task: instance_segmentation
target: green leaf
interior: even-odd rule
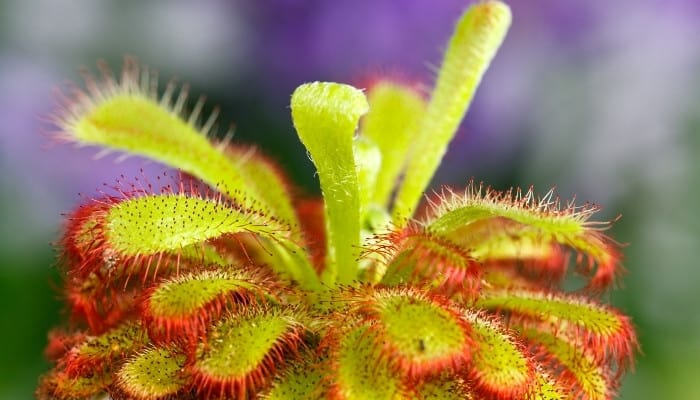
[[[252,263],[256,265],[269,267],[279,278],[289,283],[297,284],[305,290],[316,291],[325,289],[321,284],[319,277],[311,263],[311,257],[304,246],[293,239],[289,240],[276,237],[264,237],[251,233],[239,233],[232,235],[228,234],[208,242],[204,249],[194,248],[199,251],[213,249],[223,262],[210,261],[211,257],[204,258],[199,264],[211,264],[227,267],[232,264],[239,265],[246,265]]]
[[[371,86],[368,91],[368,100],[371,111],[363,118],[361,126],[361,134],[374,142],[380,150],[381,156],[381,168],[376,179],[376,185],[373,192],[372,202],[385,208],[389,206],[390,197],[405,163],[411,148],[421,120],[425,112],[426,102],[418,91],[401,83],[382,80]]]
[[[149,331],[152,337],[163,337],[167,340],[187,338],[196,339],[205,332],[212,320],[216,319],[226,310],[239,303],[248,304],[263,293],[262,278],[244,270],[236,269],[231,269],[224,271],[205,271],[177,276],[160,283],[147,292],[142,306],[143,320],[148,321]]]
[[[137,267],[145,270],[144,279],[152,266],[154,277],[164,258],[173,258],[174,269],[178,273],[181,260],[193,259],[214,264],[222,264],[221,258],[207,247],[208,241],[239,233],[250,233],[270,242],[279,257],[275,266],[305,288],[312,290],[319,288],[320,281],[301,247],[290,238],[289,227],[283,222],[244,208],[218,197],[212,198],[201,197],[195,194],[176,193],[156,195],[143,195],[131,198],[98,200],[110,206],[87,218],[96,218],[98,224],[90,230],[98,245],[92,244],[83,255],[85,264],[94,269],[106,268],[111,269],[116,265],[130,269],[128,275]],[[67,233],[71,238],[76,235]]]
[[[108,368],[125,357],[143,347],[149,340],[147,333],[137,322],[127,322],[97,336],[87,336],[83,342],[73,347],[64,357],[61,362],[65,365],[65,371],[72,376],[83,375],[87,372],[100,371]]]
[[[381,169],[381,154],[379,148],[369,139],[362,136],[358,136],[353,141],[355,161],[356,162],[359,191],[358,189],[360,208],[360,216],[361,222],[365,225],[367,214],[370,209],[377,178],[377,176]]]
[[[572,397],[565,395],[566,391],[555,381],[555,379],[545,373],[538,371],[537,374],[537,386],[533,392],[531,397],[535,400],[567,400]]]
[[[93,335],[99,335],[115,327],[131,314],[135,305],[138,294],[138,289],[131,287],[126,288],[123,284],[110,281],[100,277],[98,273],[91,273],[86,276],[75,275],[65,283],[64,295],[71,312],[71,318],[77,321],[84,321]]]
[[[296,241],[300,240],[301,232],[297,216],[292,204],[292,190],[285,175],[274,162],[262,154],[260,150],[253,147],[238,146],[229,145],[224,149],[224,153],[245,178],[249,188],[254,188],[256,193],[265,193],[265,201],[274,211],[273,215],[278,216],[280,220],[289,223],[291,227],[291,237]]]
[[[250,232],[266,237],[275,237],[281,239],[288,237],[289,228],[283,224],[219,199],[211,199],[189,196],[185,194],[163,194],[137,197],[117,202],[107,213],[104,218],[106,240],[111,249],[120,256],[132,256],[179,250],[188,246],[200,243],[227,234]]]
[[[282,366],[288,353],[296,352],[302,341],[301,336],[304,330],[300,320],[300,314],[289,309],[249,307],[239,313],[232,313],[216,325],[210,332],[205,343],[201,343],[197,351],[196,360],[192,368],[197,393],[204,398],[227,395],[231,397],[247,398],[271,382],[276,369]]]
[[[97,292],[116,282],[105,282],[99,279],[99,274],[109,271],[115,280],[129,276],[136,268],[143,267],[144,282],[147,277],[151,261],[138,265],[134,257],[145,254],[134,254],[120,253],[108,239],[109,227],[106,220],[108,215],[122,202],[143,197],[118,199],[113,197],[104,197],[82,205],[70,215],[61,243],[64,262],[70,267],[71,273],[80,277],[83,285],[89,288],[89,292]],[[159,269],[169,269],[176,270],[181,262],[194,261],[200,264],[228,265],[229,262],[207,243],[202,242],[194,244],[183,243],[178,249],[167,254],[161,253],[157,257],[154,279]],[[136,222],[132,228],[138,232],[142,227]],[[149,210],[150,223],[157,217]],[[122,231],[116,234],[128,235]],[[79,283],[74,279],[70,283]],[[120,274],[113,274],[117,269]],[[126,287],[126,282],[119,282]],[[131,263],[123,263],[127,260]]]
[[[374,321],[373,329],[377,332],[376,340],[377,347],[382,349],[382,355],[389,361],[391,366],[410,378],[415,378],[456,370],[470,358],[470,342],[468,338],[469,325],[454,308],[442,298],[433,297],[421,290],[410,288],[375,289],[366,299],[359,298],[355,307],[369,321]]]
[[[112,382],[112,375],[108,373],[104,374],[95,373],[91,371],[84,376],[72,376],[64,371],[54,370],[52,372],[41,377],[38,389],[35,394],[38,400],[64,400],[91,399],[103,394]]]
[[[560,386],[569,388],[574,387],[575,398],[583,398],[589,400],[607,400],[612,398],[614,394],[612,389],[614,386],[608,375],[609,370],[597,362],[594,356],[587,352],[585,348],[576,343],[572,343],[561,339],[551,334],[532,329],[525,329],[522,334],[529,340],[540,345],[542,349],[540,357],[549,363],[548,367],[557,374],[556,381]]]
[[[365,399],[388,400],[401,399],[405,390],[399,376],[391,371],[388,365],[380,357],[378,353],[374,335],[372,331],[365,326],[361,326],[348,332],[339,333],[338,343],[333,356],[332,378],[329,398],[340,400]]]
[[[296,220],[289,201],[272,197],[273,193],[267,193],[256,184],[254,175],[249,174],[251,168],[240,169],[240,162],[233,162],[205,136],[214,122],[214,114],[201,129],[196,124],[202,105],[200,100],[192,114],[186,115],[182,112],[188,89],[183,88],[175,103],[171,105],[171,97],[175,89],[170,85],[160,100],[155,91],[156,82],[146,69],[142,70],[133,59],[127,59],[123,68],[121,80],[117,81],[107,73],[99,83],[92,77],[86,77],[88,92],[77,90],[68,98],[65,113],[57,118],[57,123],[63,131],[64,138],[82,144],[100,145],[109,148],[145,156],[198,177],[211,186],[215,187],[248,208],[252,208],[294,224]],[[247,162],[257,164],[254,160]]]
[[[565,246],[558,243],[553,239],[537,235],[532,232],[524,233],[524,229],[503,228],[502,232],[494,233],[501,221],[491,220],[483,221],[484,229],[488,231],[487,237],[475,240],[473,235],[468,239],[454,235],[450,235],[465,246],[467,241],[474,243],[471,255],[482,263],[483,269],[489,272],[494,272],[497,268],[510,267],[511,271],[523,278],[537,281],[532,284],[538,285],[559,282],[565,277],[569,265],[570,253]]]
[[[299,86],[292,95],[291,103],[293,122],[300,139],[307,149],[317,169],[325,202],[325,208],[328,231],[328,260],[324,276],[325,282],[346,284],[350,283],[357,278],[357,251],[360,241],[360,210],[362,209],[353,142],[353,138],[360,117],[367,112],[368,106],[365,96],[361,91],[350,86],[334,83],[315,82]]]
[[[139,400],[150,400],[171,399],[189,384],[190,377],[183,373],[186,359],[185,355],[166,347],[150,347],[131,358],[124,364],[116,374],[116,385],[119,391],[130,399]]]
[[[263,394],[261,398],[267,400],[312,400],[325,398],[324,378],[326,377],[325,365],[320,364],[312,352],[307,352],[302,355],[302,360],[293,364],[279,376],[275,380],[272,387],[267,393]]]
[[[413,150],[408,158],[404,180],[398,192],[394,209],[394,223],[405,224],[404,218],[412,217],[418,202],[439,164],[464,115],[468,108],[481,79],[504,38],[511,21],[510,9],[503,3],[496,1],[484,1],[471,6],[460,19],[446,51],[442,66],[438,74],[437,82],[426,111],[420,129],[414,139]]]
[[[620,363],[631,362],[631,357],[637,346],[637,342],[634,331],[628,318],[609,307],[595,303],[587,298],[522,290],[498,290],[484,292],[482,297],[477,301],[477,305],[483,308],[511,313],[514,317],[522,317],[547,322],[553,331],[562,332],[569,332],[575,339],[579,343],[602,357],[612,354]]]
[[[414,395],[407,398],[411,400],[472,400],[473,398],[468,386],[463,380],[456,376],[445,375],[431,380],[421,382],[419,386],[415,390]]]
[[[470,369],[470,374],[474,381],[474,390],[486,398],[525,398],[535,385],[536,381],[534,366],[522,346],[509,331],[494,320],[489,319],[479,314],[471,313],[466,315],[472,327],[472,338],[475,342]]]
[[[426,223],[431,231],[446,235],[462,230],[468,230],[470,225],[483,220],[495,218],[506,219],[525,226],[535,228],[549,233],[553,236],[574,236],[584,234],[587,227],[586,220],[595,210],[590,209],[578,210],[573,207],[561,209],[558,202],[554,199],[552,191],[537,200],[532,189],[524,193],[520,190],[500,192],[492,189],[470,183],[463,194],[451,192],[443,193],[439,203],[432,212]],[[496,225],[500,228],[509,228],[504,223]],[[501,230],[494,230],[500,234]]]
[[[425,223],[429,231],[446,237],[466,248],[470,248],[481,260],[502,259],[512,254],[514,260],[518,260],[518,253],[525,259],[531,257],[541,260],[545,266],[549,257],[562,258],[557,246],[565,246],[575,250],[581,255],[578,260],[581,264],[587,257],[589,264],[584,270],[592,270],[593,263],[597,263],[597,270],[589,285],[596,288],[603,288],[611,282],[615,274],[620,272],[618,246],[602,232],[611,223],[588,220],[599,209],[594,206],[575,206],[573,202],[562,207],[559,200],[551,190],[541,198],[536,197],[532,188],[525,192],[518,190],[498,191],[471,183],[462,194],[447,191],[441,195],[438,203]]]
[[[382,284],[393,286],[406,283],[423,284],[430,283],[437,288],[438,292],[444,295],[460,294],[470,298],[478,292],[480,273],[480,267],[467,251],[446,239],[430,233],[415,225],[410,225],[402,229],[376,236],[374,242],[369,246],[365,258],[376,258],[379,264],[378,269],[386,271],[381,280]]]
[[[283,278],[288,278],[303,289],[311,291],[319,291],[328,289],[322,283],[311,262],[310,256],[304,247],[292,241],[280,241],[268,239],[266,243],[270,252],[271,258],[270,267]]]

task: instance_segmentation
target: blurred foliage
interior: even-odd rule
[[[0,3],[0,164],[0,305],[4,311],[0,333],[0,399],[30,399],[39,375],[48,368],[42,354],[48,328],[58,322],[61,311],[53,284],[57,278],[52,246],[60,226],[60,215],[80,201],[77,192],[94,193],[101,183],[122,173],[132,177],[141,168],[159,172],[163,167],[134,160],[113,164],[114,157],[92,162],[93,149],[47,148],[48,139],[38,133],[47,127],[36,118],[51,111],[51,86],[78,77],[77,68],[104,57],[116,71],[124,54],[132,54],[159,70],[163,82],[173,74],[192,84],[193,101],[202,92],[209,96],[208,104],[222,106],[221,131],[232,121],[236,123],[236,140],[259,143],[309,192],[318,191],[316,178],[291,125],[288,106],[291,89],[305,79],[355,80],[364,74],[407,69],[407,76],[431,81],[428,65],[435,64],[462,2],[454,1],[437,8],[433,0],[332,2],[313,0],[254,2],[250,0],[186,2],[5,0]],[[700,324],[697,257],[700,219],[696,204],[700,193],[700,50],[695,42],[700,30],[700,7],[692,0],[627,2],[534,0],[514,3],[514,29],[487,75],[463,127],[434,182],[461,185],[471,176],[499,187],[535,185],[540,194],[555,184],[564,199],[577,192],[581,201],[601,202],[606,217],[624,214],[611,234],[625,244],[625,265],[629,271],[620,289],[610,295],[612,302],[634,317],[643,350],[636,372],[627,377],[620,398],[694,398],[700,391]]]

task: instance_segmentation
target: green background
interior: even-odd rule
[[[55,254],[51,245],[60,232],[61,215],[96,190],[122,173],[132,177],[143,167],[150,174],[163,168],[137,160],[115,163],[114,156],[92,161],[96,149],[78,149],[56,144],[44,133],[52,128],[43,119],[54,108],[52,88],[67,80],[79,80],[77,68],[103,58],[117,70],[123,54],[132,54],[159,70],[163,79],[175,75],[192,84],[193,95],[208,94],[211,103],[222,106],[222,131],[231,121],[236,123],[236,140],[259,143],[309,192],[317,191],[312,168],[292,129],[287,106],[292,87],[308,79],[358,80],[358,76],[408,70],[404,76],[422,79],[428,84],[457,13],[467,2],[401,1],[229,1],[177,2],[0,0],[0,311],[0,399],[30,399],[39,375],[48,368],[42,356],[47,331],[62,318]],[[691,1],[647,1],[633,2],[581,1],[565,2],[541,0],[514,5],[514,27],[477,95],[477,99],[434,182],[464,185],[471,176],[500,188],[535,185],[542,194],[555,184],[564,199],[575,193],[580,201],[591,200],[604,206],[601,219],[624,215],[611,232],[625,247],[626,274],[620,288],[605,297],[633,317],[642,347],[635,372],[625,379],[620,399],[693,398],[700,392],[700,303],[697,253],[700,242],[700,221],[697,205],[700,189],[700,58],[700,8]]]

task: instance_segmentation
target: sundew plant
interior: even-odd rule
[[[379,78],[362,90],[340,83],[316,82],[300,85],[291,96],[292,122],[317,171],[323,197],[314,200],[300,195],[278,167],[256,149],[209,135],[215,117],[202,118],[203,100],[186,112],[187,90],[170,85],[160,94],[154,74],[127,59],[119,78],[104,68],[101,77],[86,76],[84,88],[67,89],[55,118],[62,140],[144,156],[180,171],[176,174],[123,178],[67,215],[59,245],[63,295],[70,319],[49,334],[47,355],[55,367],[41,378],[36,394],[39,399],[429,399],[613,399],[624,374],[632,365],[637,342],[629,317],[598,300],[621,271],[619,245],[604,233],[611,223],[592,220],[597,207],[560,201],[552,190],[539,197],[532,189],[499,191],[467,179],[460,189],[445,188],[423,194],[511,22],[509,7],[494,0],[472,5],[458,21],[431,94],[425,96],[414,84]],[[584,281],[580,288],[565,290],[564,281],[574,273]]]

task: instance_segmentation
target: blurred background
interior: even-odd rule
[[[61,215],[82,201],[78,193],[90,194],[119,175],[135,176],[142,167],[147,174],[163,171],[163,167],[134,158],[118,163],[114,155],[93,161],[98,150],[55,143],[50,137],[51,125],[43,121],[55,107],[53,90],[68,81],[79,81],[78,68],[103,58],[118,72],[124,55],[132,55],[159,71],[162,83],[171,77],[191,84],[193,97],[206,93],[209,105],[221,105],[221,132],[234,122],[237,141],[257,143],[292,173],[293,180],[310,192],[317,192],[313,170],[292,128],[288,105],[290,92],[300,83],[311,80],[361,81],[369,76],[396,74],[430,84],[455,21],[470,0],[229,0],[184,1],[50,0],[0,0],[0,399],[31,399],[38,375],[48,368],[42,354],[48,329],[63,317],[55,284],[59,282],[52,245],[61,227]],[[472,176],[501,188],[534,184],[542,194],[555,185],[561,197],[589,200],[604,206],[599,218],[608,219],[624,215],[611,232],[625,247],[627,274],[620,288],[605,297],[633,317],[643,348],[634,373],[625,378],[620,399],[691,399],[700,397],[700,272],[696,255],[700,242],[700,215],[697,209],[700,184],[700,3],[693,0],[643,0],[634,2],[533,0],[513,2],[514,22],[506,42],[486,76],[469,113],[433,183],[462,186]]]

